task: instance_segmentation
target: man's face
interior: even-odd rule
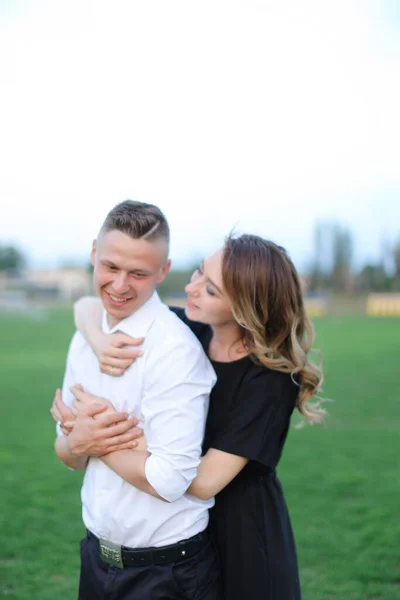
[[[151,242],[141,239],[135,239],[117,230],[107,232],[100,232],[98,239],[93,242],[91,261],[94,268],[94,283],[109,318],[109,324],[112,328],[122,319],[130,315],[140,308],[152,295],[158,283],[162,282],[167,274],[170,267],[170,262],[167,258],[166,243],[162,240]]]

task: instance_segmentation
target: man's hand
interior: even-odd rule
[[[69,451],[74,457],[87,456],[100,456],[120,450],[134,449],[137,445],[136,439],[140,430],[136,429],[137,419],[128,419],[128,414],[115,412],[109,414],[105,414],[108,407],[104,404],[92,404],[79,414],[76,420],[72,431],[67,438]]]
[[[96,396],[85,391],[83,387],[79,384],[76,384],[72,386],[71,385],[70,390],[75,397],[72,406],[72,412],[75,419],[81,412],[85,412],[88,407],[94,404],[100,404],[106,406],[106,410],[100,415],[111,414],[116,412],[116,411],[112,403],[108,400],[104,398]]]
[[[64,434],[68,436],[71,432],[76,418],[71,409],[64,403],[62,399],[61,390],[57,389],[54,397],[52,406],[50,412],[55,422],[60,424],[61,429]]]

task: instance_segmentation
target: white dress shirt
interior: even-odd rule
[[[167,545],[192,536],[205,529],[208,523],[208,511],[214,500],[202,501],[185,492],[194,478],[199,465],[210,391],[216,380],[215,373],[198,340],[184,323],[162,303],[156,292],[143,306],[110,331],[104,311],[102,328],[105,333],[120,331],[132,336],[145,338],[142,348],[144,354],[119,378],[100,373],[98,360],[88,344],[80,333],[76,332],[70,345],[63,387],[63,401],[70,406],[73,399],[69,387],[78,382],[90,393],[110,400],[117,411],[125,411],[138,418],[143,427],[150,455],[146,462],[145,471],[148,481],[166,502],[147,494],[126,482],[99,459],[95,457],[89,459],[82,487],[83,520],[87,528],[99,537],[128,547],[146,547]]]

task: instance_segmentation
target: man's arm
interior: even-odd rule
[[[145,475],[145,461],[151,455],[146,451],[147,446],[146,441],[142,436],[144,432],[140,429],[136,428],[137,420],[131,418],[128,422],[131,428],[128,436],[121,436],[121,440],[127,439],[126,443],[120,442],[119,447],[110,447],[107,454],[99,457],[103,462],[129,483],[142,490],[160,499],[163,499],[148,482]],[[117,414],[114,408],[109,401],[95,396],[85,391],[82,387],[72,386],[71,389],[75,397],[73,407],[76,411],[78,416],[85,414],[90,407],[104,402],[108,403],[106,414]],[[57,398],[55,411],[53,417],[57,416],[59,419],[68,409],[59,397]],[[87,443],[93,436],[93,431],[86,427],[86,432],[81,433],[81,444],[83,439]],[[140,436],[142,438],[138,441],[135,439]],[[136,452],[131,452],[134,447]]]
[[[144,431],[150,455],[145,464],[146,479],[158,494],[170,502],[177,500],[185,493],[196,475],[200,461],[202,444],[209,401],[209,395],[216,380],[215,374],[200,344],[195,340],[176,340],[172,338],[162,344],[162,351],[152,355],[146,364],[147,381],[142,406],[144,418]]]
[[[197,468],[200,462],[201,448],[208,405],[208,397],[215,380],[215,375],[200,346],[169,340],[168,345],[163,344],[163,353],[147,353],[153,355],[146,363],[147,381],[142,402],[145,436],[148,443],[148,455],[137,451],[119,452],[114,456],[102,457],[105,463],[125,480],[146,492],[170,502],[175,501],[183,495],[196,475]]]
[[[57,438],[55,442],[55,451],[58,457],[68,468],[81,470],[85,469],[90,456],[99,456],[117,450],[131,448],[132,441],[136,436],[132,433],[133,423],[128,418],[128,413],[107,413],[108,405],[100,402],[91,405],[76,418],[71,433],[67,436],[62,432],[61,427],[57,425]],[[63,384],[62,397],[56,392],[56,404],[57,412],[61,411],[61,417],[64,413],[69,416],[75,396],[71,391],[72,384],[76,383],[76,377],[73,367],[73,354],[79,339],[77,334],[74,335],[69,348]]]
[[[68,435],[60,434],[56,440],[55,449],[58,456],[68,467],[75,469],[85,469],[88,457],[95,456],[97,457],[118,451],[130,450],[137,445],[136,438],[141,430],[136,430],[136,420],[130,420],[127,413],[120,413],[110,409],[108,405],[99,399],[99,402],[92,402],[80,410],[75,419],[72,430]],[[62,417],[70,411],[59,397],[55,414]],[[94,397],[79,389],[80,394]]]
[[[57,437],[55,441],[54,448],[57,456],[65,465],[71,469],[78,470],[82,470],[86,468],[88,457],[79,456],[73,455],[68,444],[67,436],[62,431],[59,423],[57,423],[56,432]],[[68,352],[62,390],[63,407],[65,415],[70,414],[73,398],[73,396],[70,391],[70,387],[74,381],[75,377],[72,362],[72,358],[77,342],[77,334],[76,332],[71,341]],[[56,392],[56,399],[60,397],[59,392]]]

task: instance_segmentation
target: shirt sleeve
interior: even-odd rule
[[[77,332],[72,339],[70,345],[67,356],[66,365],[63,382],[62,391],[62,398],[64,403],[71,408],[74,397],[70,390],[71,385],[76,384],[76,378],[74,372],[73,364],[73,360],[74,348],[77,342]],[[58,423],[56,425],[56,433],[58,437],[64,436]]]
[[[256,366],[242,384],[236,401],[224,425],[210,442],[210,447],[255,461],[273,469],[279,460],[283,445],[289,428],[290,418],[296,403],[298,388],[291,380],[290,375]]]
[[[144,387],[142,402],[142,411],[145,423],[144,430],[151,456],[147,459],[145,467],[146,478],[159,495],[168,501],[173,502],[182,496],[190,485],[196,474],[199,465],[210,391],[216,380],[215,373],[200,346],[180,341],[176,343],[169,341],[163,348],[163,355],[149,361],[145,368],[149,375]]]

